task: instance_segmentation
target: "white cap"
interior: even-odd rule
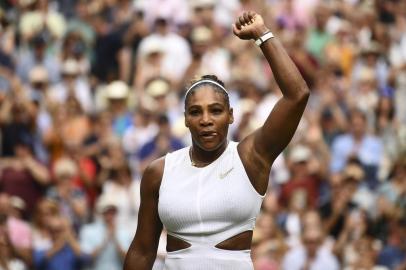
[[[128,97],[129,93],[129,88],[127,84],[125,82],[121,81],[112,81],[107,87],[106,92],[107,98],[112,99],[124,99]]]
[[[191,7],[194,8],[208,6],[213,6],[217,3],[216,2],[215,0],[190,0],[189,2]]]
[[[79,73],[80,71],[79,63],[76,60],[72,59],[68,59],[63,63],[62,68],[62,73],[64,74],[75,75]]]
[[[18,3],[20,6],[25,7],[30,5],[36,2],[38,0],[19,0]]]
[[[17,196],[11,196],[10,199],[10,203],[12,207],[22,210],[25,210],[26,208],[26,204],[24,200]]]
[[[117,209],[118,207],[117,202],[110,196],[105,195],[101,195],[98,199],[96,203],[96,210],[98,213],[102,213],[107,210],[113,208]]]
[[[290,161],[294,163],[296,163],[306,161],[311,157],[311,152],[309,148],[303,145],[298,145],[294,146],[290,153],[289,158]]]
[[[167,94],[170,90],[170,86],[169,82],[163,79],[159,78],[158,78],[151,81],[146,85],[146,89],[145,90],[146,92],[149,96],[154,97],[161,96]]]
[[[54,174],[56,178],[60,178],[59,177],[68,175],[69,176],[73,176],[77,174],[78,169],[76,164],[72,159],[68,158],[60,158],[55,162],[54,169]]]
[[[207,27],[203,26],[200,26],[193,29],[191,34],[191,38],[194,43],[200,43],[210,41],[212,38],[213,34],[211,29]]]
[[[145,48],[143,45],[143,51],[142,49],[141,53],[143,56],[147,56],[153,53],[164,53],[165,50],[161,41],[156,39],[149,39],[145,45]]]

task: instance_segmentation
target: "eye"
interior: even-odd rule
[[[219,108],[215,108],[211,110],[212,113],[216,115],[220,114],[224,111],[223,110]]]
[[[197,116],[199,114],[199,110],[190,110],[189,113],[189,115],[193,116]]]

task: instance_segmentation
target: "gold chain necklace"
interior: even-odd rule
[[[189,149],[189,155],[191,163],[192,166],[197,167],[203,167],[208,165],[212,163],[214,161],[203,163],[199,166],[197,164],[193,159],[192,155],[192,151],[193,147],[191,146]],[[224,151],[227,149],[228,143],[230,141],[227,141],[226,148]],[[217,156],[216,160],[218,158]]]
[[[189,151],[189,155],[191,163],[191,165],[195,167],[199,167],[195,161],[193,160],[192,153],[192,147],[190,147]],[[199,166],[203,167],[211,163],[212,162],[207,162],[202,164]]]

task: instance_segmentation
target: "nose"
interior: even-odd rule
[[[212,119],[209,113],[207,112],[203,112],[202,116],[200,120],[200,125],[204,126],[208,126],[213,124]]]

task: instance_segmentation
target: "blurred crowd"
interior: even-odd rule
[[[238,141],[262,124],[281,94],[265,59],[253,42],[242,41],[231,34],[231,23],[245,10],[254,10],[261,14],[276,37],[283,43],[311,90],[309,103],[292,143],[274,163],[269,186],[253,237],[252,256],[256,270],[343,269],[406,269],[406,0],[80,0],[5,0],[0,2],[0,269],[16,270],[25,269],[63,270],[76,269],[120,269],[137,226],[140,178],[145,167],[154,159],[192,143],[183,119],[185,87],[196,76],[213,73],[226,83],[236,119],[229,132],[230,139]],[[165,237],[163,233],[154,269],[161,269],[165,254]]]

